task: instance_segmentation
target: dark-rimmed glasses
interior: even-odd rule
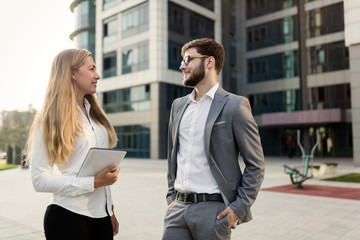
[[[199,58],[203,59],[204,58],[208,58],[211,56],[204,55],[200,55],[192,56],[188,55],[186,56],[185,56],[181,62],[181,66],[183,64],[185,64],[187,67],[188,65],[192,59]]]

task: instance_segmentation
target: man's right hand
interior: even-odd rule
[[[176,202],[175,201],[171,202],[168,206],[168,210],[170,210],[174,204]]]
[[[96,188],[104,186],[111,185],[117,181],[120,168],[116,167],[116,164],[114,164],[104,169],[97,173],[94,180],[94,188]]]

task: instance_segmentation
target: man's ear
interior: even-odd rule
[[[215,58],[212,56],[211,56],[208,58],[207,67],[210,68],[214,67],[215,69]]]

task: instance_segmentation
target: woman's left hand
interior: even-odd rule
[[[113,230],[113,235],[115,236],[119,231],[119,224],[114,212],[113,211],[113,215],[111,217],[112,226]]]

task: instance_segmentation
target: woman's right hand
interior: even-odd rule
[[[117,165],[115,164],[110,166],[109,167],[102,170],[96,174],[94,182],[94,188],[96,188],[104,186],[111,185],[117,181],[120,168],[115,166]]]

